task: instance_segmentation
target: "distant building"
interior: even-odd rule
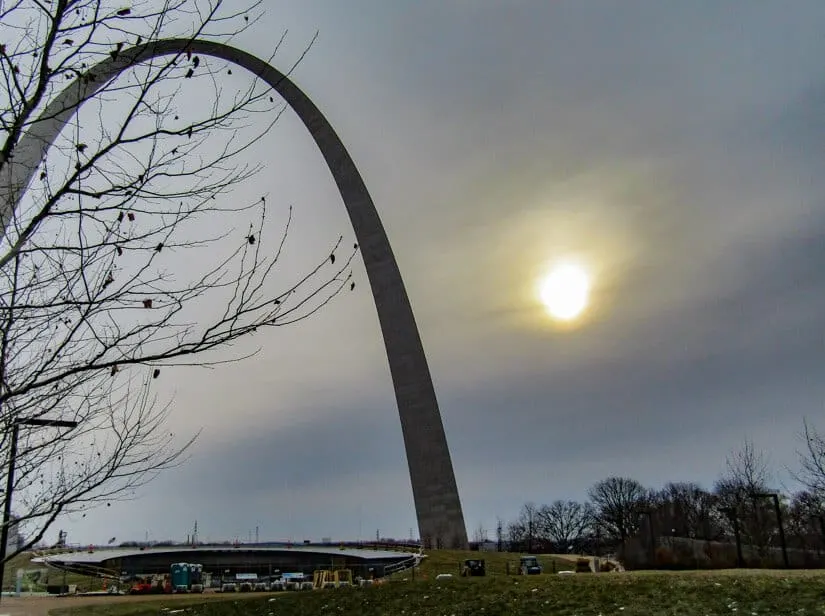
[[[256,574],[258,578],[279,578],[285,573],[301,573],[311,579],[314,571],[323,568],[350,569],[355,576],[381,578],[419,563],[414,552],[301,545],[264,547],[260,546],[218,546],[200,545],[196,547],[177,545],[179,546],[125,549],[121,548],[90,549],[39,557],[32,560],[36,565],[45,564],[70,572],[86,575],[104,575],[129,578],[168,573],[172,564],[189,561],[203,565],[203,571],[211,575],[211,580],[219,583],[222,578],[238,579],[237,574]]]

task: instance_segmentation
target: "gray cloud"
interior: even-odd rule
[[[469,525],[493,525],[496,515],[512,515],[524,499],[582,498],[589,484],[610,473],[630,474],[654,485],[673,478],[712,482],[729,450],[748,435],[769,450],[778,470],[792,461],[802,415],[817,416],[825,391],[821,378],[825,352],[825,221],[822,165],[825,98],[821,65],[825,19],[819,0],[795,3],[793,11],[770,2],[517,2],[365,2],[282,3],[282,11],[267,16],[267,28],[290,27],[290,55],[319,27],[322,36],[295,77],[328,113],[365,175],[393,241],[432,364]],[[72,523],[75,535],[97,539],[100,526],[128,534],[146,523],[159,533],[183,535],[191,517],[226,537],[262,523],[268,537],[373,534],[375,527],[403,537],[414,520],[401,436],[375,313],[360,270],[359,287],[309,324],[261,336],[262,353],[250,362],[208,373],[180,372],[174,426],[206,428],[190,464],[161,479],[137,502]],[[278,168],[267,179],[282,201],[299,203],[302,219],[295,261],[316,255],[326,237],[347,225],[330,179],[301,128],[288,118],[262,153]],[[548,258],[571,252],[582,256],[596,271],[592,317],[578,329],[562,332],[550,326],[535,302],[532,285]],[[263,54],[271,41],[256,30],[241,45]]]

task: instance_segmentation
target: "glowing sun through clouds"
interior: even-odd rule
[[[551,268],[549,272],[539,283],[539,297],[546,310],[552,318],[562,321],[572,321],[582,314],[588,305],[591,284],[589,275],[583,267],[573,263],[561,263]]]

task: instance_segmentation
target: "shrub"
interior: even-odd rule
[[[655,568],[670,569],[676,565],[676,559],[673,550],[665,546],[660,546],[656,548],[655,555],[655,562],[654,564]]]
[[[695,554],[693,544],[691,541],[678,541],[673,546],[674,568],[683,569],[696,569],[698,564]]]

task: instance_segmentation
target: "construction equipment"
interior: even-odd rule
[[[520,558],[519,575],[538,575],[542,573],[542,567],[535,556],[523,556]]]
[[[341,569],[333,572],[333,581],[336,588],[348,587],[353,585],[353,578],[352,571],[348,569]]]
[[[332,571],[328,570],[317,570],[313,572],[312,589],[336,588],[346,587],[353,585],[353,578],[351,570],[346,569]]]
[[[129,594],[135,595],[136,594],[148,594],[152,593],[153,589],[153,585],[150,579],[142,578],[136,578],[133,583],[129,590]]]
[[[461,577],[467,577],[486,576],[486,569],[485,560],[481,559],[469,559],[465,560],[461,569]]]
[[[327,584],[331,582],[331,572],[327,570],[317,570],[313,572],[313,589],[317,589],[326,588]]]

